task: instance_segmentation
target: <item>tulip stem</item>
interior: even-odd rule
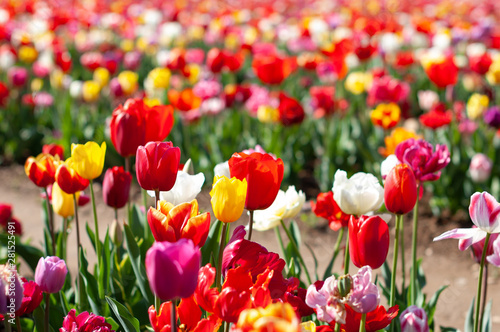
[[[128,221],[130,225],[131,208],[130,195],[130,186],[128,191],[127,208]],[[130,156],[126,156],[128,157],[125,157],[125,171],[130,173]],[[116,216],[115,218],[117,219]]]
[[[148,199],[148,195],[146,190],[142,189],[143,202],[145,214],[144,235],[144,239],[146,240],[149,236],[148,228],[149,228],[147,217],[148,207],[148,203],[147,205]],[[155,206],[156,208],[156,204],[155,202]]]
[[[292,236],[290,232],[287,228],[282,218],[280,221],[283,228],[284,229],[287,236],[288,237],[293,249],[294,250],[301,265],[303,266],[306,277],[309,284],[312,284],[312,281],[306,265],[298,248],[297,244]]]
[[[402,221],[403,215],[396,215],[395,228],[396,226],[395,233],[395,238],[393,258],[393,264],[391,278],[391,289],[389,307],[395,306],[396,279],[396,275],[398,255],[399,245],[400,225]]]
[[[102,263],[102,257],[101,259],[102,253],[100,240],[99,233],[99,228],[97,215],[96,208],[95,198],[93,186],[93,181],[91,178],[90,183],[90,187],[92,202],[94,219],[95,227],[95,242],[97,258],[98,267],[96,272],[99,276]],[[100,299],[104,298],[104,293],[103,284],[100,282],[98,282],[98,291]]]
[[[335,330],[333,331],[337,332],[340,332],[341,324],[337,322],[335,322]]]
[[[417,252],[417,245],[418,223],[418,210],[420,190],[420,186],[418,183],[417,188],[417,199],[413,211],[413,222],[412,245],[412,262],[410,290],[411,298],[411,304],[416,305],[417,296],[416,295],[417,271],[417,257],[416,259]]]
[[[118,209],[116,208],[114,208],[114,216],[116,221],[118,222]]]
[[[483,250],[480,266],[477,293],[476,306],[474,326],[474,332],[479,332],[481,328],[481,324],[479,324],[480,320],[481,320],[480,313],[481,297],[481,293],[483,277],[484,268],[488,245],[491,234],[487,233],[484,245]]]
[[[44,326],[44,330],[48,332],[49,331],[49,318],[50,300],[50,295],[51,294],[47,293],[45,295],[46,308],[45,306],[45,317]]]
[[[10,332],[12,331],[10,321],[9,323],[9,319],[5,318],[4,321],[5,332]]]
[[[22,328],[20,319],[19,315],[16,315],[15,322],[16,322],[17,330],[18,332],[22,332]]]
[[[68,221],[66,217],[63,217],[62,235],[63,237],[61,252],[62,259],[66,261],[67,255],[67,235]],[[76,214],[76,209],[75,212]]]
[[[253,226],[254,212],[255,211],[251,210],[249,212],[249,233],[248,240],[250,241],[251,239]]]
[[[480,317],[480,321],[479,326],[482,327],[483,325],[483,321],[485,308],[486,304],[487,296],[488,282],[487,284],[488,278],[488,264],[485,264],[484,267],[484,272],[483,283],[484,283],[482,295],[481,312]]]
[[[404,235],[404,222],[401,222],[399,226],[400,226],[400,240],[401,244],[400,248],[401,252],[401,259],[402,277],[402,288],[401,288],[404,295],[405,285],[405,254]]]
[[[222,262],[223,254],[226,242],[226,236],[228,229],[229,223],[223,223],[222,234],[221,233],[220,246],[218,256],[218,263],[216,273],[216,286],[219,292],[221,291],[221,284],[222,284],[221,280],[222,270]]]
[[[154,298],[154,303],[156,311],[156,312],[157,317],[160,313],[161,301],[160,299],[156,294]]]
[[[344,275],[347,275],[349,272],[350,259],[349,252],[349,230],[347,227],[347,234],[345,247],[344,264]]]
[[[47,214],[49,221],[49,230],[51,237],[52,253],[55,257],[56,255],[55,243],[54,230],[54,226],[52,208],[50,203],[50,199],[48,193],[47,187],[44,187],[45,194],[46,196]]]
[[[177,300],[175,299],[174,298],[171,302],[171,332],[177,332],[177,321],[176,308],[176,304]]]
[[[78,215],[78,204],[76,196],[76,193],[73,194],[74,208],[74,214],[76,231],[77,243],[77,291],[79,295],[78,298],[78,303],[82,303],[83,299],[81,284],[80,279],[80,257],[79,253],[81,245],[80,240],[79,222]]]
[[[366,313],[362,313],[361,319],[360,323],[359,332],[365,332],[366,318],[367,314]]]
[[[345,231],[345,227],[341,227],[335,243],[334,250],[332,257],[328,265],[327,270],[325,270],[324,277],[325,278],[330,275],[332,274],[332,269],[335,261],[338,256],[343,237]]]

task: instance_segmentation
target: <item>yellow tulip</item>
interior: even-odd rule
[[[125,95],[129,95],[133,93],[137,90],[138,86],[138,74],[134,72],[130,71],[124,71],[119,74],[117,78],[120,85]]]
[[[37,92],[41,90],[42,89],[44,84],[43,85],[43,80],[39,78],[34,78],[31,82],[31,89],[33,92]]]
[[[148,75],[148,77],[152,80],[152,84],[154,88],[161,89],[166,89],[169,87],[169,83],[171,75],[170,69],[166,68],[154,68]]]
[[[71,151],[71,157],[73,162],[73,166],[79,175],[84,178],[89,180],[93,180],[101,175],[103,169],[106,149],[106,144],[107,143],[103,142],[100,147],[96,142],[90,141],[83,145],[81,144],[72,144]]]
[[[110,73],[109,72],[106,68],[102,67],[100,67],[96,69],[93,74],[93,81],[97,82],[100,86],[101,89],[107,85],[109,81],[110,77]]]
[[[279,120],[279,113],[277,109],[272,107],[273,106],[265,105],[260,105],[257,111],[257,117],[260,122],[265,123],[277,123]]]
[[[63,191],[55,181],[52,187],[52,204],[54,212],[59,215],[65,218],[69,217],[74,215],[74,203],[72,194],[68,194]],[[76,195],[77,201],[79,196],[80,192],[77,192]]]
[[[368,90],[371,85],[372,81],[372,77],[370,74],[361,72],[351,72],[347,77],[344,83],[346,90],[356,95],[358,95]]]
[[[476,93],[474,93],[469,99],[467,102],[466,109],[467,115],[469,119],[473,120],[477,119],[481,117],[488,107],[489,103],[489,99],[488,96]]]
[[[85,81],[82,86],[82,97],[84,101],[89,102],[93,102],[97,100],[99,96],[101,88],[99,83],[95,81]]]
[[[38,56],[38,52],[34,47],[30,46],[22,46],[19,48],[18,55],[19,61],[30,64],[34,62],[37,58]]]
[[[50,81],[51,87],[52,87],[59,90],[63,88],[64,72],[58,69],[56,69],[52,71],[50,75]]]
[[[215,176],[213,186],[211,192],[210,191],[212,208],[217,219],[225,223],[229,223],[238,220],[242,214],[245,204],[247,188],[247,183],[246,179],[240,180],[236,178],[232,178],[230,179],[224,176]]]
[[[494,57],[493,62],[490,66],[489,69],[490,70],[486,73],[486,77],[489,83],[493,85],[497,85],[500,84],[500,55]]]
[[[299,320],[292,307],[289,303],[278,303],[280,302],[270,304],[265,308],[260,307],[256,308],[247,309],[241,312],[237,322],[236,327],[243,331],[262,331],[289,332],[294,331],[299,332],[301,329]]]

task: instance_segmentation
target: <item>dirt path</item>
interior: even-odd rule
[[[433,243],[431,238],[458,226],[451,222],[439,226],[435,218],[421,218],[420,223],[418,257],[423,258],[423,266],[427,279],[427,284],[424,290],[429,297],[443,285],[450,285],[442,294],[435,314],[436,326],[445,326],[463,329],[466,314],[472,299],[476,294],[478,267],[472,260],[469,252],[460,252],[457,248],[457,241],[449,240]],[[17,166],[6,168],[0,168],[0,203],[7,203],[13,205],[14,215],[22,222],[24,229],[23,241],[30,240],[33,245],[42,247],[43,229],[40,192],[26,177],[22,167]],[[312,247],[317,256],[319,265],[318,274],[321,276],[330,258],[337,235],[329,229],[313,228],[299,221],[303,241]],[[500,301],[497,296],[500,292],[500,269],[491,266],[488,283],[489,299],[493,299],[492,317],[494,322],[493,331],[500,331]],[[113,211],[104,205],[100,188],[95,185],[100,228],[104,230],[113,220]],[[273,231],[254,232],[253,240],[265,246],[271,251],[281,253]],[[79,216],[82,221],[83,246],[87,249],[88,256],[93,257],[91,245],[83,227],[86,221],[94,228],[91,205],[81,208]],[[405,222],[406,230],[405,243],[407,268],[411,259],[410,223]],[[71,245],[77,242],[73,231],[68,238],[68,257],[76,257],[76,246]],[[208,190],[204,190],[198,197],[202,210],[210,209]],[[310,270],[314,269],[314,260],[305,247],[302,251]],[[133,197],[136,202],[140,202],[140,195],[137,186],[131,190],[135,193]],[[70,269],[76,270],[76,260],[67,259]],[[341,271],[341,260],[338,259],[333,271]],[[392,242],[388,260],[392,262]],[[62,227],[59,217],[56,221],[56,227]],[[356,271],[353,266],[350,271]]]

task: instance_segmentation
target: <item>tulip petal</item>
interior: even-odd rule
[[[433,241],[439,241],[445,239],[467,239],[466,243],[463,244],[463,249],[461,250],[466,250],[469,246],[480,241],[486,237],[486,232],[478,228],[458,228],[446,232],[437,237],[434,238]]]
[[[188,219],[185,225],[181,230],[181,238],[188,238],[192,240],[194,244],[200,247],[204,245],[206,240],[208,236],[210,225],[210,213],[207,212]]]
[[[474,193],[471,198],[471,202],[469,208],[470,217],[475,225],[479,228],[485,231],[489,232],[491,229],[490,217],[494,211],[500,209],[500,205],[491,194],[485,192],[481,193]]]

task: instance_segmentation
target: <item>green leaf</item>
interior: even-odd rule
[[[89,226],[88,221],[86,224],[86,230],[89,238],[91,242],[92,246],[95,252],[96,248],[95,237],[95,233],[93,231]]]
[[[300,250],[301,238],[300,234],[300,230],[297,224],[294,220],[292,220],[289,227],[292,237],[296,244],[298,249]],[[292,240],[291,238],[290,240]]]
[[[425,307],[426,313],[427,311],[428,320],[428,324],[431,326],[433,323],[433,319],[436,308],[437,302],[441,293],[449,286],[445,285],[441,287],[438,290],[432,297]]]
[[[127,308],[115,300],[111,298],[106,296],[106,300],[110,307],[113,312],[120,322],[123,329],[127,332],[139,332],[140,325],[138,320],[129,312]]]
[[[130,258],[131,265],[135,275],[137,284],[143,296],[147,299],[149,303],[153,303],[153,297],[151,292],[149,289],[148,282],[145,269],[144,260],[142,259],[139,246],[138,246],[132,231],[129,225],[125,224],[124,227],[126,248]]]
[[[482,332],[491,332],[492,330],[491,313],[492,301],[490,300],[486,306],[483,314],[482,327]]]
[[[475,298],[473,298],[473,299],[469,308],[469,309],[465,322],[464,328],[464,332],[473,332],[474,326],[474,308]]]
[[[101,315],[101,309],[100,304],[101,302],[99,298],[98,290],[98,286],[96,278],[88,272],[88,263],[83,252],[83,248],[80,248],[80,274],[82,278],[83,282],[84,289],[89,303],[93,313],[98,314],[96,315]]]
[[[102,255],[102,259],[99,274],[99,280],[100,286],[106,294],[108,289],[110,278],[110,268],[111,264],[110,259],[110,247],[109,226],[105,236],[104,244],[102,248],[103,250]]]
[[[221,235],[222,228],[223,222],[217,221],[212,223],[210,227],[209,233],[207,239],[205,243],[201,249],[202,257],[202,267],[210,262],[210,257],[213,253],[215,258],[215,252],[218,252],[219,246],[219,242]]]
[[[130,227],[132,230],[134,234],[144,234],[144,227],[149,227],[149,225],[145,225],[146,221],[145,216],[140,209],[139,205],[134,204],[132,208],[132,217],[130,221]]]
[[[316,280],[319,280],[318,271],[317,273],[318,265],[318,261],[314,253],[314,252],[310,246],[306,243],[305,244],[307,248],[310,252],[313,258],[315,267],[314,272],[315,272],[315,276]],[[306,268],[305,266],[304,268]]]
[[[35,324],[36,331],[39,332],[43,332],[44,330],[44,311],[42,307],[43,306],[38,306],[33,312],[33,316]]]

